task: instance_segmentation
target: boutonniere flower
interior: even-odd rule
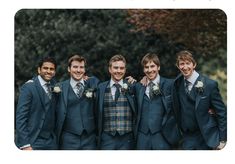
[[[155,95],[157,95],[161,94],[161,90],[160,89],[159,84],[155,85],[153,87],[153,94]]]
[[[95,96],[94,91],[95,93],[95,89],[93,88],[89,88],[84,91],[84,95],[88,98],[93,98]]]
[[[62,91],[60,87],[61,86],[55,85],[57,86],[52,87],[52,92],[56,93],[60,93]]]
[[[121,92],[125,94],[126,93],[128,92],[129,88],[129,87],[127,83],[123,83],[123,84],[121,88]]]
[[[203,82],[199,80],[198,82],[197,80],[197,85],[196,83],[195,87],[199,93],[202,93],[204,88],[202,87],[204,87],[204,83]]]

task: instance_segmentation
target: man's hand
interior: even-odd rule
[[[23,148],[20,150],[32,150],[34,149],[30,146],[28,147]]]
[[[87,81],[89,78],[87,75],[83,75],[83,80]]]
[[[148,82],[147,77],[145,76],[141,79],[140,83],[144,86],[147,86]]]
[[[128,83],[132,84],[136,82],[136,80],[131,76],[129,76],[125,78],[128,82]]]
[[[220,150],[224,148],[226,144],[226,141],[220,141],[220,143],[216,148],[216,150]]]

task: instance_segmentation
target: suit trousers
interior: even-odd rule
[[[55,134],[52,134],[47,137],[44,137],[40,136],[36,139],[35,143],[32,144],[32,148],[35,150],[57,150],[58,148],[57,142]]]
[[[96,148],[96,136],[94,132],[89,133],[89,134],[84,130],[81,135],[79,135],[65,131],[62,132],[61,138],[61,142],[59,146],[61,150],[95,150]]]
[[[121,135],[120,134],[116,132],[116,134],[114,135],[112,135],[107,132],[103,132],[101,136],[101,150],[133,150],[134,148],[134,136],[132,132],[131,132]]]
[[[183,138],[182,145],[182,149],[187,150],[210,150],[212,149],[208,147],[200,131],[198,129],[197,131],[191,132],[183,132]]]
[[[163,136],[161,132],[157,132],[153,134],[152,134],[149,130],[147,134],[143,133],[140,131],[139,130],[137,137],[137,150],[169,150],[171,148],[170,145]]]

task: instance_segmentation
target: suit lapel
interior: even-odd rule
[[[164,125],[167,119],[168,113],[169,115],[169,110],[171,109],[167,108],[167,103],[165,97],[166,96],[168,96],[164,94],[164,83],[166,82],[164,78],[160,77],[160,85],[159,83],[160,87],[162,93],[161,98],[164,108],[164,109],[166,113],[165,115],[164,113],[163,122],[162,120],[162,125]]]
[[[64,93],[63,94],[63,99],[65,106],[66,110],[67,109],[68,97],[70,84],[70,80],[66,80],[63,86],[63,89],[62,89]]]
[[[47,110],[45,103],[45,98],[46,94],[39,81],[38,77],[35,77],[33,80],[35,81],[35,85],[37,92],[39,95],[40,101],[45,110]]]
[[[198,81],[203,81],[204,85],[205,84],[204,80],[203,80],[201,75],[200,74],[196,81],[193,87],[194,87],[196,93],[196,97],[195,110],[199,109],[198,108],[199,103],[201,99],[201,97],[202,95],[196,90],[195,85],[196,85]]]
[[[99,106],[100,112],[102,115],[103,111],[103,106],[104,100],[105,90],[107,87],[109,83],[109,81],[108,81],[104,83],[103,84],[100,88],[99,99]]]

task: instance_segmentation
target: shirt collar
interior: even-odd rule
[[[114,82],[111,78],[110,83],[110,87],[111,87],[117,82]],[[123,79],[122,79],[117,83],[120,84],[122,87],[123,85]]]
[[[152,81],[155,85],[160,84],[160,75],[158,74],[156,78],[153,80]],[[148,85],[150,82],[151,81],[148,81]]]
[[[185,80],[187,80],[192,84],[194,84],[196,81],[199,75],[195,70],[194,70],[191,76],[187,79]]]
[[[38,79],[41,85],[42,86],[43,86],[48,83],[48,82],[43,79],[40,75],[38,75]]]
[[[71,77],[70,80],[70,86],[71,84],[72,88],[76,88],[74,87],[78,84],[77,83],[81,82],[83,85],[84,87],[84,79],[82,79],[79,81],[77,81]]]

